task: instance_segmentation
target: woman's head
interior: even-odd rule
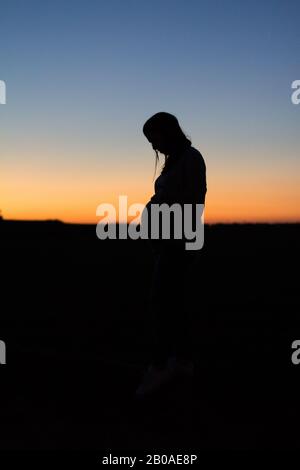
[[[166,164],[168,158],[181,150],[186,145],[191,145],[191,141],[186,136],[182,130],[176,117],[170,113],[164,112],[160,112],[155,114],[146,121],[143,127],[143,133],[151,144],[156,153],[156,164],[158,159],[158,151],[164,154],[166,158]],[[165,164],[164,170],[167,165]]]

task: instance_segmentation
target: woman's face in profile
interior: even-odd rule
[[[151,143],[154,150],[158,150],[160,153],[167,154],[168,152],[168,146],[164,135],[158,131],[152,131],[148,138],[149,142]]]

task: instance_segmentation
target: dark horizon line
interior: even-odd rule
[[[19,223],[56,223],[64,225],[78,225],[83,226],[81,225],[93,226],[97,225],[101,222],[96,223],[74,222],[65,222],[59,219],[6,219],[0,217],[0,223],[12,222]],[[209,223],[204,221],[204,225],[210,226],[215,225],[296,225],[300,224],[300,220],[298,221],[272,221],[274,222],[266,221],[243,221],[221,222],[213,222]],[[120,222],[116,222],[116,225],[129,225],[129,223]],[[107,223],[102,224],[107,226]],[[113,222],[109,223],[113,225]]]

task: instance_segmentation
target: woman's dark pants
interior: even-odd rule
[[[191,307],[190,297],[191,273],[190,269],[196,258],[197,252],[185,249],[183,244],[171,245],[166,244],[154,254],[154,266],[149,301],[150,324],[152,331],[152,363],[158,366],[163,366],[166,360],[170,355],[174,354],[178,357],[185,359],[189,359],[192,355],[191,332]]]

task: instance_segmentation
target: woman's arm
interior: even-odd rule
[[[201,221],[204,208],[206,192],[207,192],[206,177],[206,168],[204,160],[200,152],[197,151],[189,153],[183,164],[182,191],[182,207],[184,219],[184,224],[188,225],[184,229],[185,234],[187,230],[191,230],[195,233],[197,229],[198,225]],[[188,220],[186,214],[187,209],[184,205],[186,204],[192,205],[191,213],[191,221]],[[201,204],[202,207],[196,207]],[[188,211],[187,214],[190,214]]]
[[[183,179],[182,202],[186,204],[205,204],[205,196],[207,191],[206,176],[206,168],[204,160],[200,152],[190,154],[184,159],[183,168]]]

